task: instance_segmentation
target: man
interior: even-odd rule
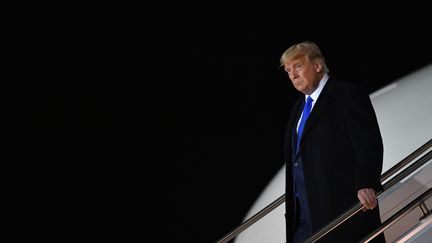
[[[295,104],[287,127],[285,148],[286,160],[286,220],[287,242],[303,242],[335,218],[360,201],[365,208],[351,219],[322,238],[319,242],[358,242],[378,227],[381,223],[376,193],[382,189],[380,178],[382,169],[383,149],[382,139],[374,110],[368,95],[355,85],[338,81],[330,76],[323,56],[318,46],[312,42],[302,42],[292,46],[282,54],[280,61],[296,89],[304,94]],[[375,241],[384,242],[384,238],[381,234]]]

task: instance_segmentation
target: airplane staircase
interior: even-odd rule
[[[424,144],[398,163],[381,175],[381,181],[384,187],[383,191],[377,193],[377,196],[381,214],[381,226],[364,238],[361,242],[368,242],[381,233],[384,233],[387,242],[395,242],[399,243],[406,242],[419,243],[432,242],[432,218],[430,208],[432,204],[432,139]],[[240,234],[261,220],[265,220],[265,216],[271,213],[276,209],[280,210],[279,206],[285,202],[285,194],[284,194],[245,221],[237,227],[217,241],[215,243],[230,243]],[[321,238],[346,221],[351,217],[363,209],[362,203],[358,203],[347,210],[341,215],[319,230],[306,241],[307,243],[318,242]]]

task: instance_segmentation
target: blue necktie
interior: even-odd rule
[[[309,96],[307,99],[306,103],[304,106],[302,117],[301,121],[299,125],[297,139],[297,144],[296,151],[300,150],[299,149],[299,147],[300,141],[304,126],[309,115],[311,110],[313,99]]]

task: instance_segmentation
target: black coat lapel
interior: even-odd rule
[[[336,84],[336,81],[331,78],[329,78],[327,82],[319,96],[319,97],[312,110],[307,120],[302,134],[302,138],[306,135],[314,123],[321,113],[329,103],[331,100],[332,95]]]
[[[286,133],[285,142],[286,140],[285,149],[285,153],[287,157],[291,158],[292,153],[294,144],[292,144],[294,140],[292,139],[296,136],[296,129],[297,123],[302,111],[302,108],[305,102],[304,99],[304,95],[301,95],[301,96],[296,102],[294,106],[287,126]]]

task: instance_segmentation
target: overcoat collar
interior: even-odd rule
[[[310,114],[307,120],[303,131],[302,136],[300,139],[303,139],[303,137],[307,136],[308,131],[312,128],[316,120],[329,103],[331,100],[334,90],[337,81],[330,77],[323,89]],[[304,105],[304,97],[302,97],[303,101],[301,107]],[[301,145],[301,140],[300,142],[300,147]]]

